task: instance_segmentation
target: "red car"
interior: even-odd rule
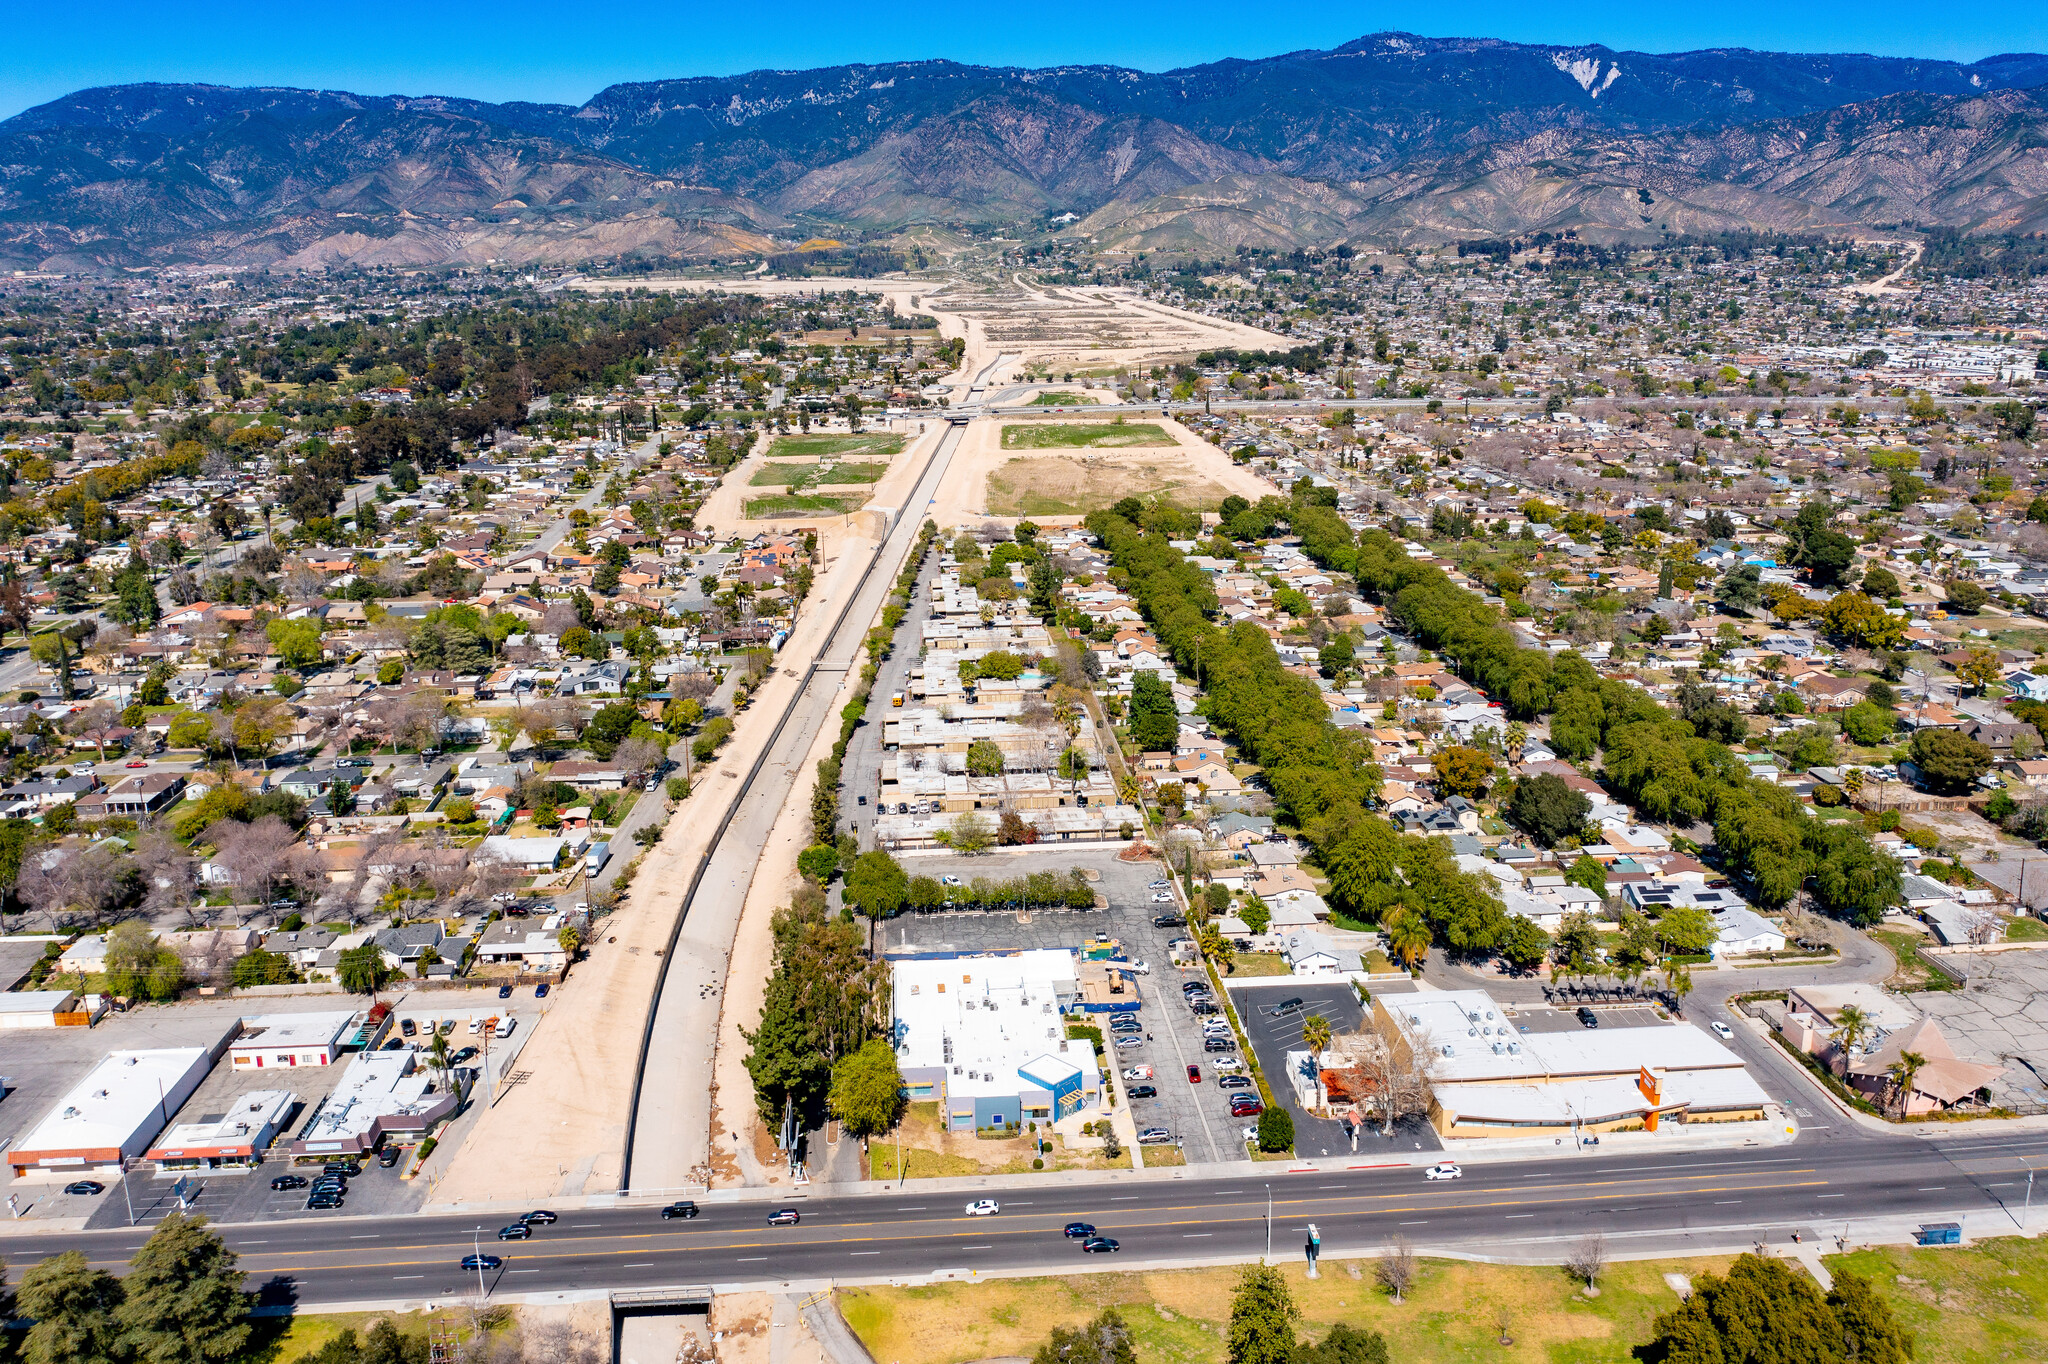
[[[123,765],[127,768],[146,768],[149,764],[145,761],[137,760],[131,760]]]
[[[1201,1075],[1199,1066],[1194,1064],[1189,1064],[1186,1068],[1187,1079],[1192,1084],[1199,1084],[1201,1081]]]
[[[1229,1111],[1232,1118],[1258,1117],[1263,1111],[1263,1105],[1255,1096],[1233,1096]]]

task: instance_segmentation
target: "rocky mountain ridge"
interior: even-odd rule
[[[1724,49],[1663,55],[1381,33],[1336,48],[1152,74],[1113,67],[987,68],[933,60],[613,85],[581,106],[265,88],[143,84],[81,91],[0,122],[0,264],[85,269],[185,260],[312,265],[500,260],[565,262],[622,255],[750,255],[827,224],[879,230],[916,221],[991,223],[1087,214],[1073,230],[1106,246],[1192,247],[1398,242],[1571,227],[1598,239],[1731,227],[1837,229],[1905,222],[2027,232],[2043,214],[2041,149],[2048,57],[2014,53],[1974,63]]]

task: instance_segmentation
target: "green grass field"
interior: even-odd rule
[[[823,484],[869,484],[877,481],[887,473],[889,465],[879,463],[846,463],[828,467],[822,465],[785,463],[767,465],[755,472],[750,481],[750,487],[787,487],[793,494]]]
[[[1041,406],[1063,406],[1100,405],[1096,398],[1084,394],[1060,391],[1050,391],[1041,393],[1034,397],[1030,405]]]
[[[814,515],[841,515],[858,508],[865,499],[859,495],[785,494],[751,499],[745,503],[745,515],[750,519],[763,519],[787,516]]]
[[[828,456],[865,456],[888,457],[899,453],[905,446],[905,437],[893,433],[880,432],[855,435],[795,435],[778,437],[771,445],[767,455],[771,458],[814,458]]]
[[[1178,442],[1156,423],[1033,423],[1004,426],[1002,434],[1002,449],[1011,450],[1172,446]]]
[[[1499,1364],[1630,1364],[1654,1331],[1654,1318],[1679,1306],[1679,1293],[1668,1277],[1725,1271],[1727,1257],[1611,1264],[1592,1300],[1558,1267],[1497,1266],[1426,1259],[1405,1303],[1397,1305],[1371,1281],[1371,1261],[1324,1259],[1321,1280],[1307,1281],[1297,1252],[1283,1266],[1306,1339],[1319,1339],[1338,1321],[1382,1332],[1394,1360]],[[1068,1277],[839,1290],[839,1306],[879,1364],[950,1364],[1003,1355],[1030,1357],[1056,1324],[1080,1324],[1108,1306],[1123,1312],[1141,1364],[1222,1364],[1234,1268],[1141,1273],[1078,1273]],[[2048,1358],[2048,1243],[2014,1238],[1949,1249],[1885,1249],[1825,1257],[1831,1269],[1862,1274],[1916,1334],[1915,1364],[1975,1364]]]

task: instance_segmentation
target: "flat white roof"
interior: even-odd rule
[[[15,1164],[31,1164],[43,1153],[124,1151],[139,1155],[139,1146],[160,1131],[169,1115],[212,1066],[208,1048],[187,1047],[111,1052],[101,1060],[51,1108],[46,1117],[16,1142],[11,1154]]]
[[[895,960],[892,994],[899,1067],[946,1070],[947,1093],[956,1098],[978,1095],[1015,1095],[1021,1087],[1020,1068],[1051,1056],[1077,1068],[1094,1063],[1092,1043],[1066,1041],[1061,1006],[1078,991],[1074,953],[1060,949],[1037,949],[1000,957]]]
[[[150,1153],[155,1158],[252,1151],[256,1140],[282,1123],[297,1100],[292,1092],[282,1090],[251,1091],[235,1099],[228,1112],[201,1121],[174,1125],[164,1133]]]
[[[303,1127],[297,1140],[303,1143],[340,1140],[364,1135],[379,1117],[425,1114],[440,1102],[443,1096],[426,1092],[433,1080],[427,1071],[414,1069],[417,1054],[409,1050],[357,1054],[351,1057],[333,1091]]]
[[[353,1028],[357,1015],[348,1011],[249,1016],[241,1020],[241,1034],[232,1045],[234,1050],[256,1049],[261,1050],[338,1045]]]
[[[76,991],[59,989],[8,993],[0,993],[0,1013],[44,1013],[54,1011],[76,996]]]
[[[1672,1071],[1744,1066],[1740,1057],[1700,1028],[1683,1023],[1522,1034],[1484,990],[1463,990],[1388,997],[1384,1004],[1413,1043],[1431,1048],[1442,1083],[1628,1075],[1643,1067]]]

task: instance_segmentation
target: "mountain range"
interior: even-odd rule
[[[92,270],[184,261],[297,266],[754,255],[815,232],[880,233],[912,223],[1062,222],[1098,247],[1211,250],[1239,245],[1388,244],[1571,228],[1592,241],[1733,228],[1845,231],[1936,224],[1999,232],[2048,229],[2048,55],[2006,54],[1973,63],[1730,49],[1656,54],[1385,33],[1334,48],[1149,73],[1114,67],[996,68],[927,61],[616,84],[582,106],[151,83],[83,90],[0,121],[0,266]]]

